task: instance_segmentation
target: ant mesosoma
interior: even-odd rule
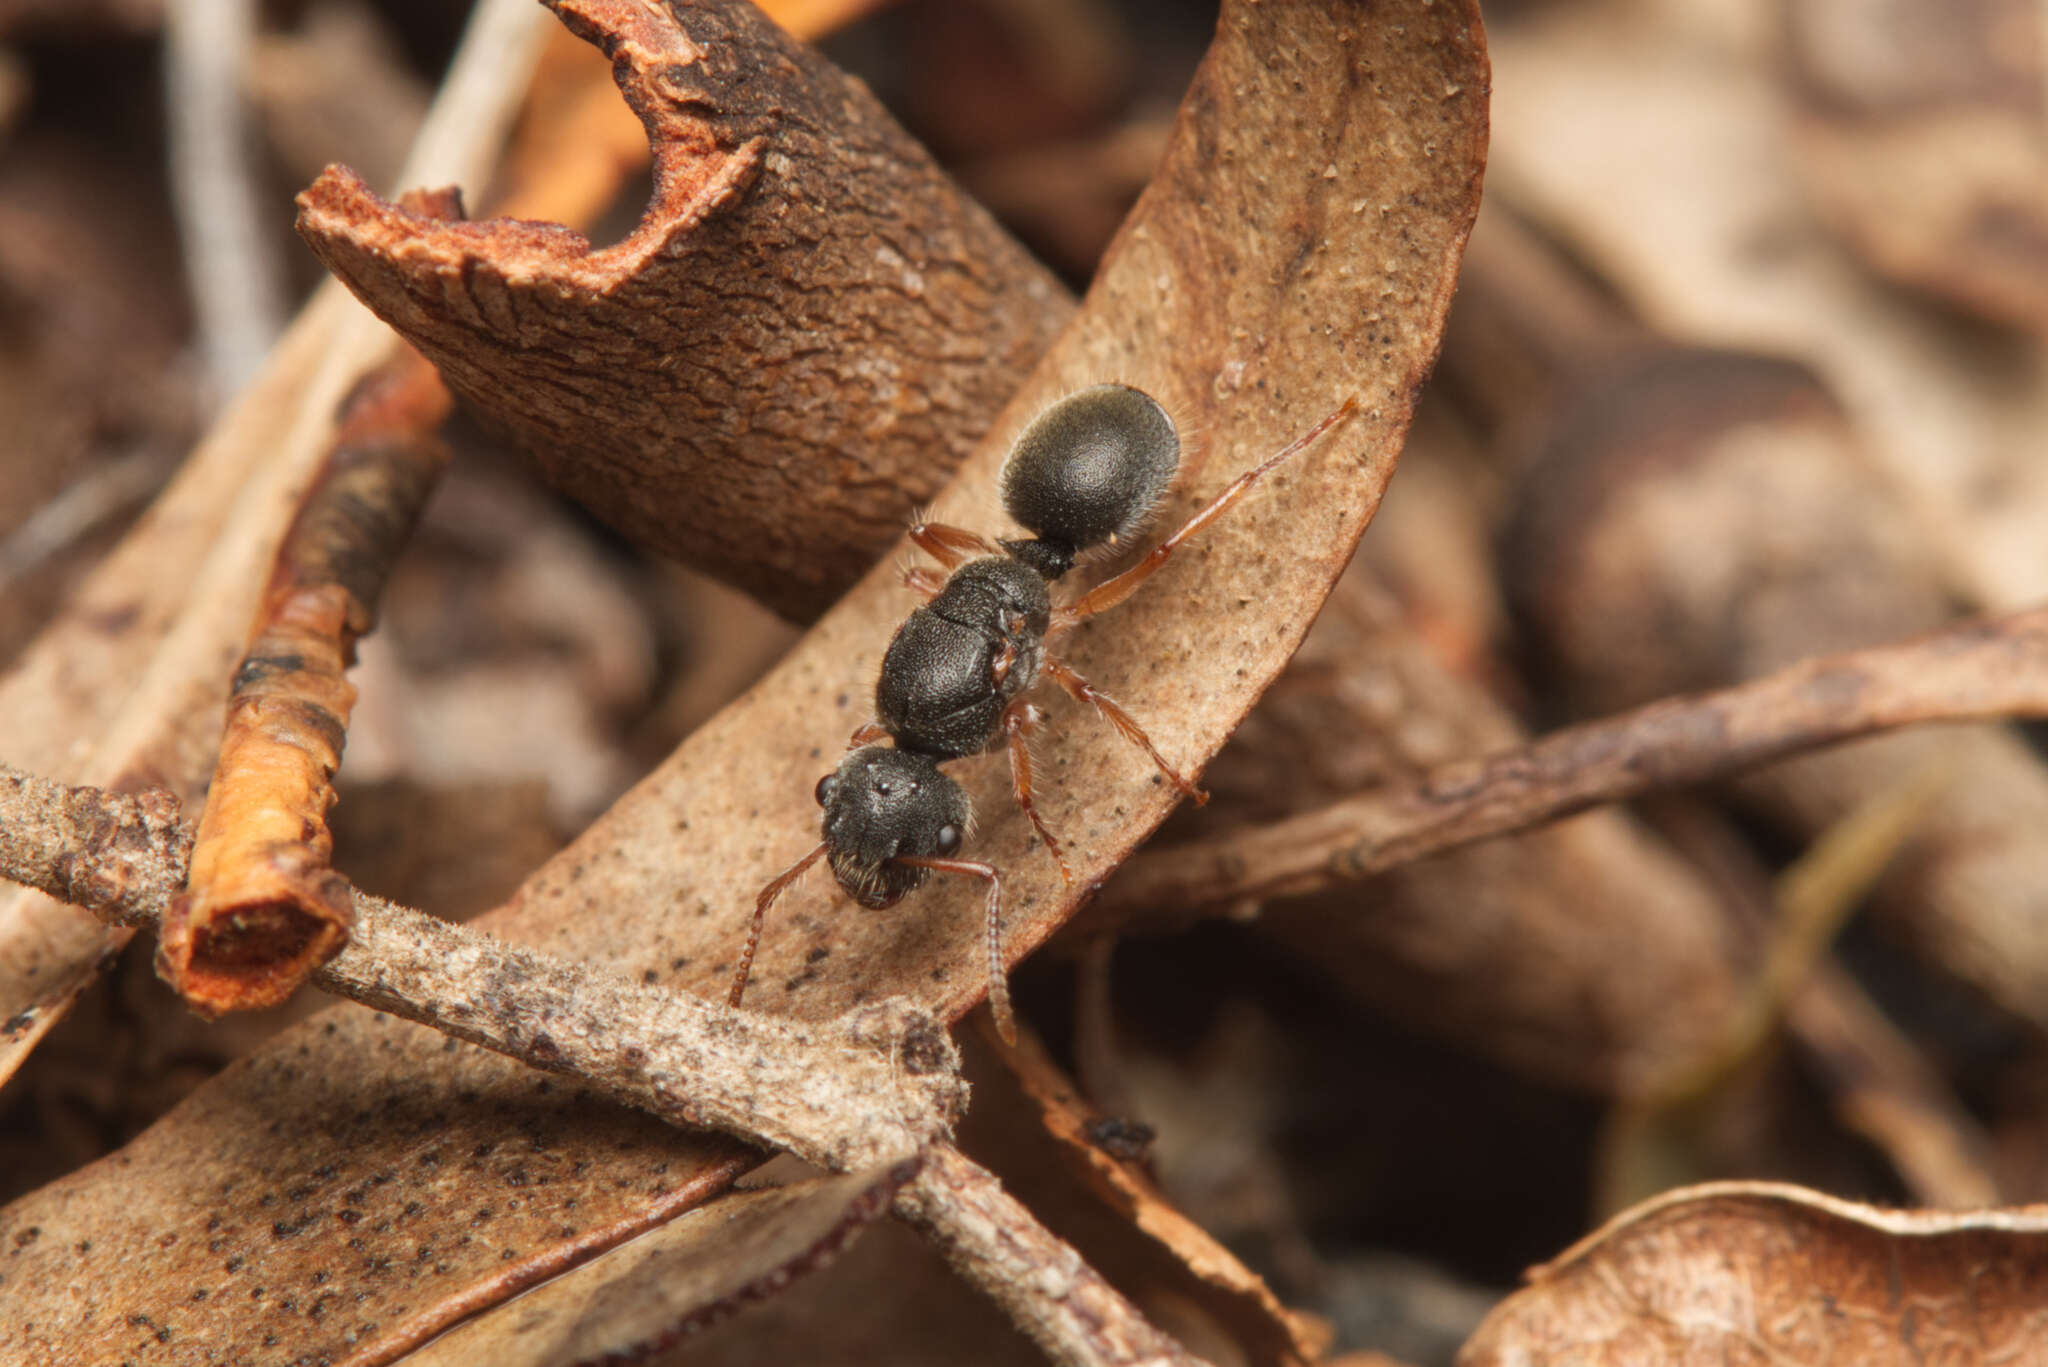
[[[955,858],[972,827],[966,792],[937,766],[1004,745],[1009,753],[1015,797],[1069,883],[1072,878],[1060,847],[1033,805],[1028,737],[1042,719],[1025,695],[1048,676],[1147,753],[1169,783],[1199,803],[1208,796],[1167,763],[1131,715],[1047,651],[1050,641],[1076,624],[1126,600],[1187,540],[1219,517],[1256,481],[1356,411],[1355,396],[1263,463],[1245,472],[1140,562],[1064,606],[1054,606],[1048,590],[1091,548],[1117,545],[1141,531],[1179,469],[1180,442],[1173,422],[1159,402],[1132,386],[1103,383],[1066,396],[1039,413],[1013,446],[999,478],[1004,508],[1033,538],[995,541],[961,528],[920,521],[909,536],[946,570],[906,569],[905,582],[927,599],[899,627],[883,658],[876,689],[875,720],[855,731],[844,759],[815,788],[823,814],[821,843],[765,886],[759,898],[728,1001],[740,1005],[769,906],[822,856],[840,884],[863,908],[888,909],[939,871],[973,876],[987,881],[988,995],[1000,1032],[1014,1043],[1014,1027],[1000,952],[1000,882],[994,866]]]

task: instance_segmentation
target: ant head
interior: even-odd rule
[[[1018,438],[1002,470],[1001,485],[1005,508],[1014,519],[1039,537],[1074,552],[1137,535],[1162,498],[1178,469],[1180,446],[1174,423],[1158,402],[1140,390],[1120,384],[1102,384],[1068,395],[1043,410]]]
[[[930,870],[894,862],[901,856],[950,856],[958,851],[968,832],[970,809],[965,792],[926,755],[877,745],[851,751],[834,771],[820,780],[815,794],[823,810],[823,835],[831,868],[840,884],[864,906],[875,909],[891,906],[924,882]]]

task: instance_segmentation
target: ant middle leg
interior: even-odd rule
[[[1003,551],[996,543],[976,532],[947,524],[919,520],[909,530],[910,539],[949,572],[975,558],[1002,555]]]
[[[1098,690],[1069,666],[1049,658],[1044,661],[1042,670],[1078,701],[1093,707],[1126,739],[1144,749],[1164,776],[1183,794],[1199,805],[1206,804],[1209,794],[1189,781],[1161,756],[1142,727],[1116,702]]]
[[[1059,843],[1045,824],[1033,802],[1032,767],[1027,738],[1042,720],[1036,709],[1020,696],[1005,708],[1001,721],[1010,762],[1014,796],[1059,867],[1064,883],[1071,886],[1073,878]]]
[[[1001,950],[1000,881],[996,869],[988,864],[931,856],[898,856],[894,862],[932,870],[974,876],[986,880],[989,886],[986,900],[987,940],[987,995],[998,1030],[1005,1043],[1015,1045],[1017,1037]]]
[[[1067,606],[1055,609],[1050,635],[1125,601],[1166,562],[1176,548],[1216,520],[1247,492],[1254,483],[1289,458],[1297,454],[1356,411],[1360,402],[1355,394],[1334,411],[1267,460],[1238,476],[1218,495],[1136,565],[1102,583]]]

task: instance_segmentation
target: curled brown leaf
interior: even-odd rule
[[[2030,1361],[2038,1355],[2043,1328],[2038,1286],[2048,1274],[2048,1208],[2036,1206],[1962,1213],[1882,1210],[1783,1184],[1730,1182],[1681,1189],[1635,1207],[1529,1276],[1531,1284],[1498,1307],[1459,1354],[1459,1367],[1603,1367],[1652,1362],[1678,1367],[1736,1362],[1798,1362],[1809,1367],[1884,1367],[1893,1363]]]

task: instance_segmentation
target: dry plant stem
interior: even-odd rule
[[[349,172],[334,167],[301,197],[300,230],[327,267],[436,363],[452,388],[529,455],[546,479],[634,540],[706,570],[799,620],[816,616],[894,540],[915,503],[927,499],[1070,313],[1059,285],[946,178],[864,89],[737,0],[550,0],[565,24],[612,57],[615,77],[653,142],[656,192],[642,223],[624,242],[602,249],[556,226],[511,220],[439,224],[382,201]]]
[[[680,1126],[707,1127],[782,1149],[835,1172],[854,1172],[925,1154],[923,1173],[896,1199],[899,1213],[934,1239],[950,1262],[996,1301],[1058,1362],[1077,1364],[1194,1363],[982,1169],[944,1142],[966,1101],[955,1048],[938,1020],[898,998],[826,1022],[807,1024],[723,1008],[690,994],[642,985],[354,892],[355,930],[344,950],[311,974],[322,990],[419,1022],[546,1071],[567,1075]],[[168,794],[120,797],[32,777],[0,766],[0,875],[81,903],[99,915],[136,927],[156,921],[174,896],[191,844]]]
[[[166,912],[158,953],[159,972],[203,1015],[278,1004],[345,943],[352,914],[348,884],[329,866],[333,842],[325,824],[355,691],[345,678],[358,638],[371,628],[382,588],[449,456],[438,434],[452,403],[427,361],[403,347],[358,385],[338,420],[334,447],[279,550],[247,650],[235,674],[220,755],[198,828],[187,891]]]
[[[255,25],[256,0],[184,0],[166,9],[166,105],[172,188],[189,284],[215,400],[231,397],[259,370],[286,317],[281,267],[260,206],[243,103],[243,76]]]
[[[350,889],[356,927],[344,949],[310,975],[322,990],[423,1024],[546,1071],[566,1074],[677,1125],[716,1129],[843,1173],[898,1161],[947,1133],[965,1100],[952,1043],[935,1018],[895,998],[830,1021],[806,1024],[725,1008],[689,994],[633,983],[613,974],[514,945]],[[174,900],[192,845],[168,793],[123,797],[37,778],[0,766],[0,877],[26,883],[132,928],[157,923]]]
[[[950,1146],[932,1148],[920,1174],[896,1199],[896,1213],[931,1238],[954,1268],[998,1303],[1053,1361],[1078,1367],[1100,1364],[1192,1364],[1199,1361],[1148,1322],[1070,1247],[1049,1232],[986,1171]]]
[[[1794,753],[1885,730],[1918,724],[2048,715],[2048,608],[1973,622],[1902,643],[1807,661],[1747,685],[1659,702],[1610,719],[1566,729],[1520,749],[1439,767],[1412,783],[1366,793],[1309,814],[1184,848],[1150,851],[1133,858],[1086,917],[1092,927],[1140,920],[1149,909],[1209,907],[1237,900],[1295,895],[1369,877],[1444,850],[1660,789],[1702,782]]]

